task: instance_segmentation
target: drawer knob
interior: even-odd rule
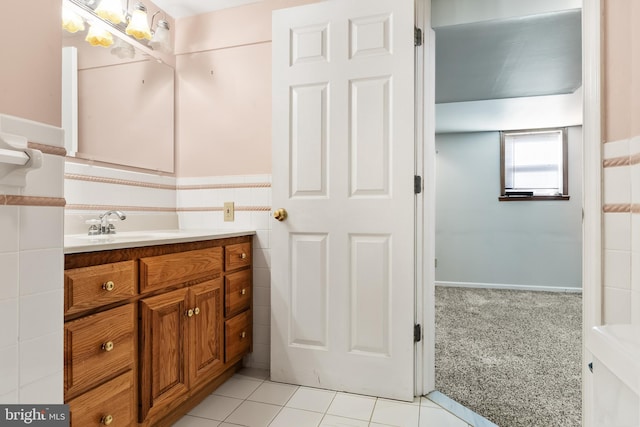
[[[243,252],[240,257],[241,259],[245,259],[247,258],[247,254]]]
[[[241,338],[241,339],[246,337],[246,333],[247,332],[243,331],[240,336]]]
[[[243,288],[241,291],[241,295],[246,295],[246,289]]]
[[[185,312],[185,316],[189,317],[193,317],[194,313],[194,310],[193,309],[189,309]]]
[[[199,307],[195,307],[197,308],[194,308],[194,314],[197,315],[201,312],[200,311]]]
[[[108,342],[102,344],[102,349],[107,352],[109,352],[113,350],[114,348],[114,344],[112,341],[108,341]]]
[[[102,289],[107,291],[110,292],[114,290],[115,289],[115,285],[113,281],[107,281],[102,285]]]
[[[107,426],[113,423],[113,416],[111,415],[104,415],[101,420],[101,424]]]

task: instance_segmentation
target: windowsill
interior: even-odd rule
[[[570,195],[548,196],[509,196],[503,195],[505,196],[499,196],[498,200],[501,201],[542,201],[563,200],[570,200]]]

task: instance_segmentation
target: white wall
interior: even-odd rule
[[[569,133],[569,201],[526,201],[498,202],[500,189],[499,132],[483,132],[436,135],[436,255],[438,262],[435,281],[442,282],[511,285],[534,287],[581,288],[581,200],[582,196],[581,179],[582,127],[571,127]]]

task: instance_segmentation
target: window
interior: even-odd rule
[[[567,146],[567,129],[563,128],[549,129],[501,132],[501,191],[500,200],[568,199]]]

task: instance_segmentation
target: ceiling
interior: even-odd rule
[[[575,9],[528,16],[447,26],[435,28],[436,40],[436,103],[445,103],[566,94],[575,92],[581,85],[581,9]]]
[[[258,2],[262,0],[153,0],[153,3],[168,14],[174,18],[180,18],[227,8],[235,7],[247,4]]]

